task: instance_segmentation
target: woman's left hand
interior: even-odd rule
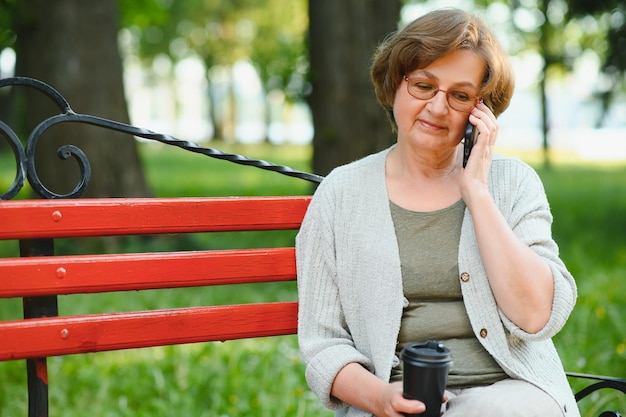
[[[473,108],[469,117],[469,122],[475,126],[479,134],[469,156],[468,162],[460,179],[460,191],[464,200],[467,204],[475,192],[487,192],[487,181],[492,161],[493,153],[498,131],[498,124],[495,116],[488,107],[488,106],[481,101],[478,105]]]

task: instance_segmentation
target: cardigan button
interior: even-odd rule
[[[488,333],[487,329],[483,328],[480,331],[480,335],[482,338],[486,338],[488,334]]]
[[[468,282],[470,278],[470,277],[469,273],[465,272],[463,272],[460,277],[463,282]]]

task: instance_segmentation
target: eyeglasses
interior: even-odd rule
[[[476,104],[480,102],[480,98],[464,90],[445,90],[439,89],[437,85],[428,79],[413,77],[409,78],[404,74],[404,78],[407,82],[407,92],[413,97],[420,100],[430,100],[440,91],[445,93],[447,102],[451,108],[460,112],[464,112],[469,113]]]

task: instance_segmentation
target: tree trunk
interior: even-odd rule
[[[374,49],[387,34],[397,29],[401,5],[399,0],[315,0],[309,2],[310,27],[309,32],[309,48],[311,67],[312,93],[310,97],[315,132],[313,142],[313,171],[324,176],[333,168],[384,148],[392,144],[395,139],[385,113],[381,106],[377,103],[369,76],[369,69]]]
[[[547,17],[550,0],[544,0],[541,4],[543,16],[546,16],[540,28],[541,33],[540,36],[539,45],[543,61],[543,65],[540,82],[540,97],[542,144],[543,156],[544,160],[543,162],[544,168],[548,169],[551,167],[550,154],[550,146],[549,142],[550,126],[547,92],[547,85],[548,69],[553,63],[553,59],[548,47],[549,36],[549,21]]]
[[[36,78],[49,84],[66,98],[75,112],[97,116],[125,123],[130,123],[124,92],[122,63],[117,44],[119,13],[116,0],[57,0],[23,0],[17,3],[17,50],[16,75]],[[71,191],[79,182],[78,166],[74,160],[62,161],[56,157],[56,149],[63,145],[73,144],[84,151],[92,166],[92,178],[84,196],[105,197],[147,196],[149,192],[145,182],[135,140],[132,136],[101,128],[74,123],[55,126],[43,135],[35,153],[37,172],[44,185],[54,193],[65,194]],[[28,132],[46,117],[60,113],[47,98],[33,90],[24,92],[25,125]]]

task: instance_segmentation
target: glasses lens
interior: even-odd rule
[[[450,106],[454,109],[459,111],[468,112],[472,109],[476,101],[474,97],[468,93],[463,91],[457,90],[447,91],[446,94],[447,100]]]
[[[470,112],[476,102],[476,98],[469,93],[461,90],[454,90],[448,91],[440,90],[439,87],[431,81],[422,79],[413,79],[405,78],[407,82],[407,90],[410,95],[421,100],[429,100],[435,96],[440,91],[445,91],[447,101],[450,107],[461,112]]]
[[[452,99],[448,94],[448,104],[454,109],[461,112],[470,112],[474,106],[474,102],[466,103],[467,102],[461,103]]]
[[[438,86],[426,80],[416,79],[407,79],[407,87],[409,94],[416,98],[423,100],[428,100],[434,97],[437,93],[439,91]]]

